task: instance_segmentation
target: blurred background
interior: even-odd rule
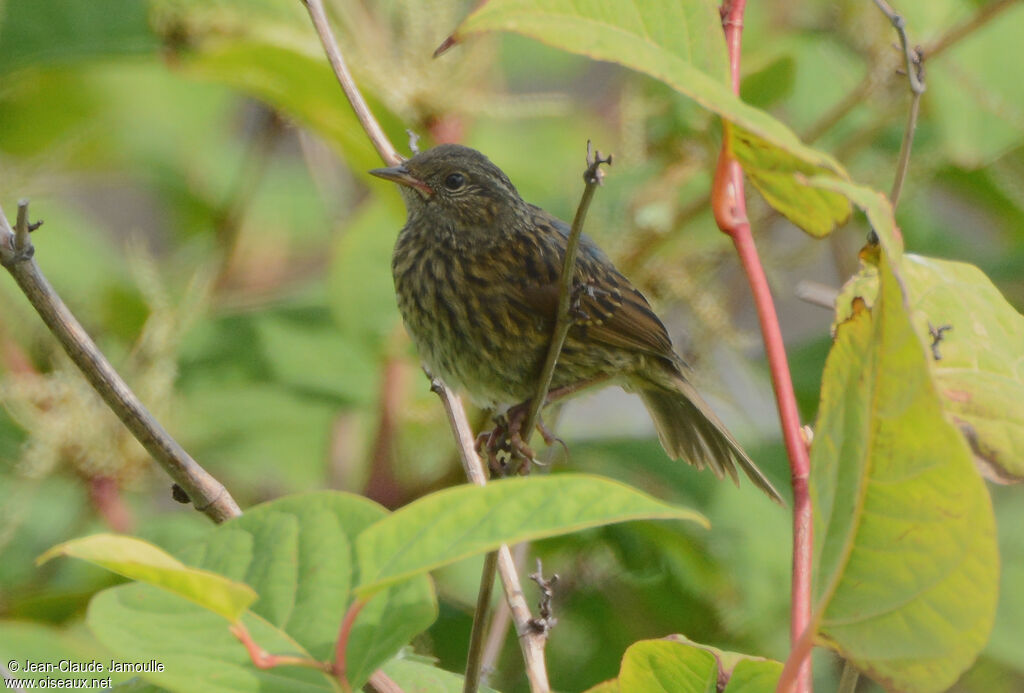
[[[300,490],[330,488],[365,494],[391,508],[462,479],[449,430],[397,317],[390,274],[390,250],[406,215],[395,189],[365,173],[380,163],[343,99],[299,0],[0,0],[0,201],[10,218],[20,197],[31,198],[31,218],[46,222],[33,236],[41,268],[131,386],[194,457],[228,487],[243,508]],[[335,0],[327,3],[346,57],[378,117],[401,151],[408,152],[406,128],[420,136],[419,147],[454,140],[479,148],[508,173],[525,198],[568,220],[579,199],[587,138],[616,158],[590,212],[586,229],[659,309],[700,386],[753,457],[781,488],[788,488],[786,463],[749,291],[729,243],[710,218],[707,193],[721,135],[716,118],[657,82],[619,67],[565,54],[514,34],[475,39],[433,60],[430,55],[472,7],[463,1]],[[665,458],[639,400],[611,388],[551,413],[570,451],[551,450],[554,466],[616,477],[710,516],[711,532],[665,523],[631,523],[542,542],[528,552],[560,575],[555,603],[558,626],[547,648],[553,686],[576,691],[615,675],[627,644],[676,632],[722,648],[784,658],[787,646],[790,517],[746,484],[739,489]],[[0,288],[0,642],[38,643],[39,653],[95,654],[82,618],[89,597],[113,579],[79,562],[54,562],[37,569],[33,558],[55,543],[95,531],[132,532],[175,552],[208,527],[207,519],[171,501],[168,480],[100,402],[63,355],[7,275]],[[927,86],[910,171],[897,216],[910,251],[977,263],[1019,310],[1024,308],[1024,85],[1019,75],[1024,7],[1008,1],[935,0],[903,7],[911,40],[925,47]],[[910,100],[891,26],[868,0],[766,0],[747,7],[742,96],[786,121],[805,141],[833,153],[860,183],[889,190]],[[814,240],[771,212],[751,189],[749,203],[755,236],[776,296],[804,421],[814,423],[831,311],[797,296],[809,289],[826,300],[855,271],[867,228],[858,216],[827,240]],[[993,487],[1003,562],[1003,587],[995,631],[985,653],[956,687],[959,691],[1020,691],[1024,680],[1024,566],[1024,506],[1019,489]],[[462,669],[479,569],[473,560],[436,574],[442,614],[415,647],[455,672]],[[526,690],[511,638],[490,680],[500,690]],[[819,652],[818,683],[834,691],[838,664]]]

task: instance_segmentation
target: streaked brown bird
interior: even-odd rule
[[[508,177],[479,151],[448,143],[418,154],[400,165],[370,171],[373,175],[398,183],[409,216],[395,246],[392,265],[398,305],[406,327],[427,367],[452,387],[464,389],[477,404],[500,411],[534,398],[554,325],[559,293],[559,280],[569,232],[568,225],[522,199]],[[688,368],[673,349],[667,331],[646,300],[587,237],[582,238],[575,269],[572,322],[553,377],[550,398],[566,395],[591,385],[617,383],[641,396],[656,426],[662,446],[673,459],[683,459],[700,469],[708,466],[720,479],[727,474],[737,481],[737,467],[777,502],[780,496],[685,376]]]

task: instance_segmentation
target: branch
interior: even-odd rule
[[[303,0],[340,84],[362,125],[384,162],[389,165],[400,163],[402,159],[375,119],[349,73],[327,20],[321,0]],[[498,550],[497,570],[502,580],[508,602],[515,621],[530,687],[533,693],[546,693],[550,691],[543,654],[543,639],[531,630],[529,624],[532,617],[524,598],[513,560],[506,545]],[[439,380],[428,374],[433,389],[441,398],[453,432],[467,477],[473,483],[484,485],[486,481],[483,465],[475,451],[475,442],[461,400]]]
[[[904,55],[906,72],[911,93],[911,103],[908,115],[908,120],[902,141],[894,182],[890,197],[893,208],[897,207],[898,201],[909,166],[910,155],[919,112],[921,96],[925,90],[923,63],[923,56],[920,48],[911,48],[906,34],[904,18],[895,12],[885,0],[874,0],[876,4],[889,20],[897,32]]]
[[[186,494],[195,507],[217,523],[241,515],[239,507],[223,485],[201,467],[161,426],[113,368],[48,282],[33,258],[34,250],[29,237],[28,201],[19,201],[17,228],[11,229],[9,222],[0,207],[0,263],[7,269],[64,350],[115,414],[157,462]]]
[[[530,626],[533,617],[524,596],[513,558],[507,546],[503,545],[498,551],[496,567],[503,584],[508,604],[512,614],[526,668],[526,672],[532,693],[546,693],[550,691],[544,657],[544,637]],[[440,397],[456,439],[461,461],[467,477],[472,483],[482,486],[488,483],[483,463],[476,452],[474,439],[461,400],[439,379],[435,378],[428,372],[428,376],[431,380],[431,389]],[[469,688],[470,680],[467,676],[467,690],[475,690],[476,681],[473,688]]]
[[[879,88],[891,79],[891,74],[879,74],[877,65],[869,69],[864,78],[837,104],[801,134],[801,139],[810,145],[834,126]],[[950,30],[919,51],[921,55],[932,60],[986,25],[996,17],[1020,0],[996,0],[980,8],[974,16],[964,23]]]
[[[731,237],[750,284],[757,310],[779,412],[781,425],[790,464],[794,498],[793,519],[793,555],[791,597],[791,642],[795,644],[811,625],[811,572],[812,528],[811,505],[808,487],[809,465],[808,449],[800,431],[800,420],[781,331],[768,283],[755,246],[746,212],[743,173],[731,150],[730,137],[731,123],[724,121],[725,135],[712,190],[712,206],[719,229]],[[742,27],[745,0],[725,0],[721,9],[723,24],[729,56],[733,91],[739,95],[739,85]],[[806,658],[798,670],[796,693],[809,693],[812,685],[810,659]]]
[[[933,42],[925,47],[922,52],[931,59],[936,57],[984,26],[1004,11],[1009,8],[1019,0],[996,0],[980,8],[974,16],[964,23],[950,30]]]
[[[572,323],[570,316],[570,305],[572,300],[575,264],[581,235],[586,216],[596,188],[603,180],[602,164],[612,165],[612,156],[602,158],[599,151],[592,151],[589,139],[587,145],[587,168],[583,175],[585,187],[573,221],[567,243],[559,287],[559,297],[554,327],[549,347],[539,380],[536,394],[532,400],[527,418],[523,427],[524,442],[528,440],[538,422],[541,410],[547,397],[559,356]]]
[[[306,6],[329,61],[340,85],[364,130],[384,162],[389,166],[396,165],[403,160],[373,115],[355,83],[343,57],[328,21],[321,0],[302,0]]]

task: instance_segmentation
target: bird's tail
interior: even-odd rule
[[[646,380],[636,383],[634,387],[643,400],[655,424],[661,444],[671,458],[685,460],[699,469],[709,467],[721,479],[727,474],[738,484],[737,466],[741,468],[752,482],[779,504],[783,502],[778,492],[748,456],[692,385],[681,378],[672,382],[672,389]]]

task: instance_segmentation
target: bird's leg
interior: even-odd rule
[[[508,418],[507,422],[508,444],[512,452],[527,460],[537,463],[535,454],[523,438],[522,429],[523,423],[529,411],[532,400],[527,400],[510,408],[507,413]],[[601,375],[593,378],[550,390],[545,399],[544,406],[557,400],[571,395],[590,386],[595,385],[608,379],[611,375]],[[553,435],[544,424],[542,420],[538,415],[537,429],[548,446],[557,443],[561,444],[568,455],[568,448],[564,441]]]
[[[609,374],[602,374],[586,380],[582,380],[572,384],[555,388],[549,391],[545,400],[545,406],[558,400],[572,395],[590,387],[601,383],[609,379],[613,375]]]
[[[508,467],[512,458],[512,445],[509,435],[509,425],[506,417],[499,415],[495,417],[495,425],[493,429],[481,433],[476,440],[476,450],[481,456],[486,457],[492,477],[499,478],[508,476]]]
[[[521,431],[523,423],[529,411],[530,400],[527,401],[508,410],[508,439],[511,449],[522,458],[531,462],[535,461],[536,456],[534,452],[522,438]],[[521,473],[528,473],[529,469],[529,465],[523,465]]]

